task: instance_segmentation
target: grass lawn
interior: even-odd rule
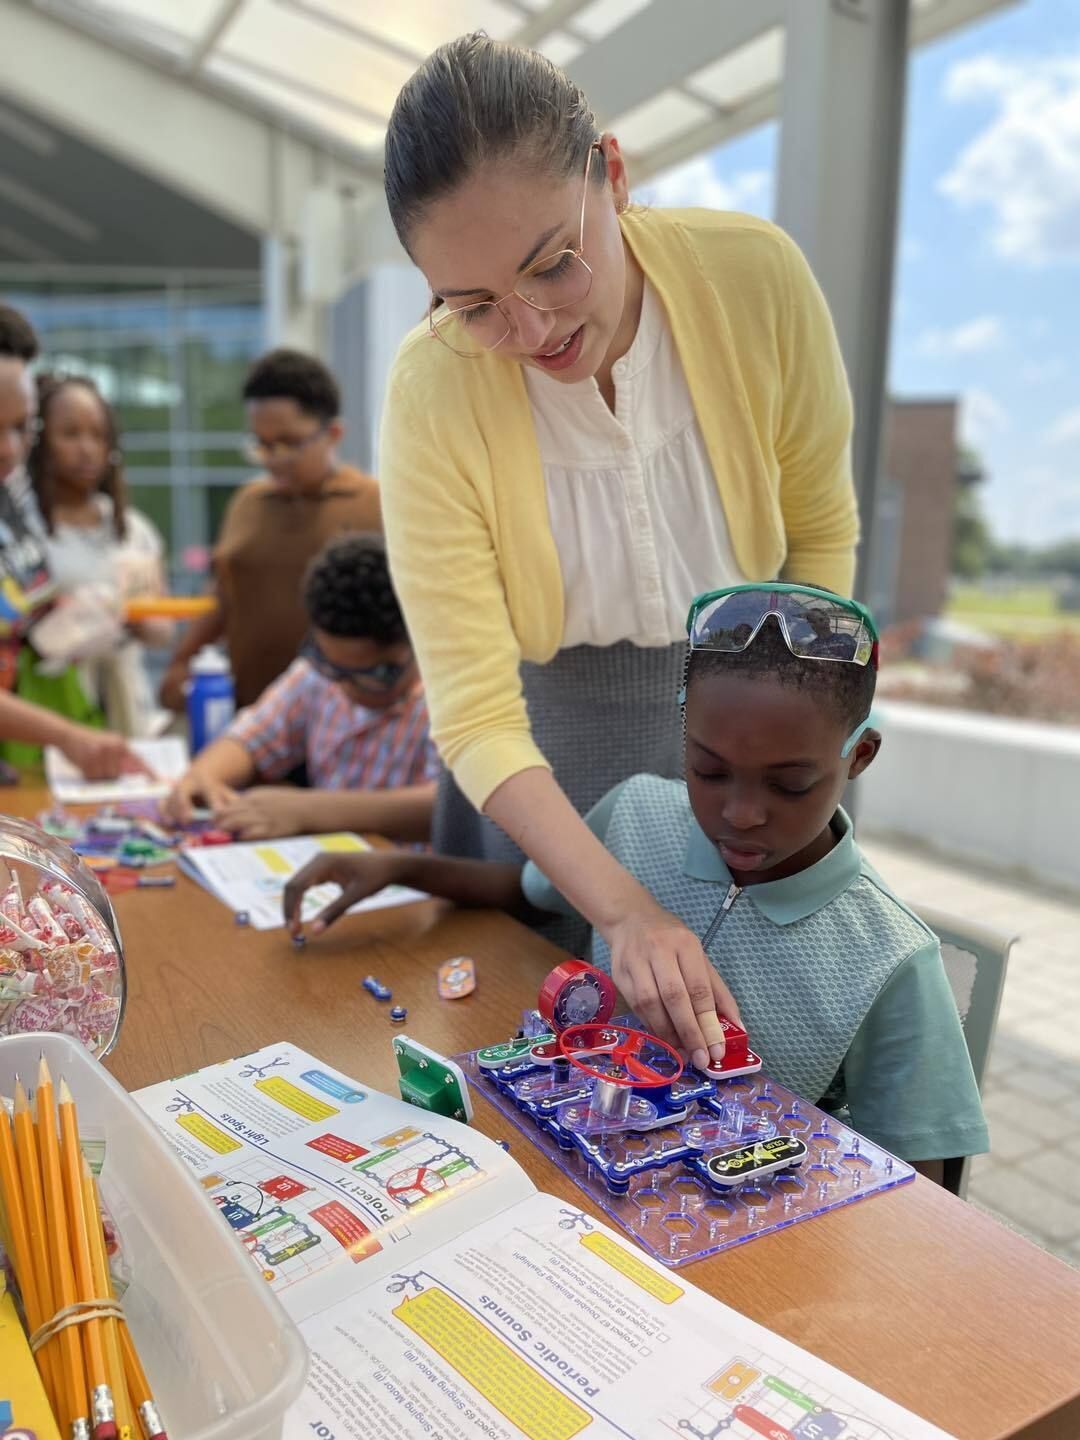
[[[1034,584],[1000,593],[974,585],[955,585],[946,607],[946,616],[961,623],[1005,637],[1036,639],[1063,631],[1080,632],[1080,613],[1063,613],[1058,610],[1055,596],[1051,587]]]

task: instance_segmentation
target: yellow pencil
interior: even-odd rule
[[[120,1324],[120,1341],[127,1377],[133,1400],[137,1408],[146,1440],[168,1440],[155,1403],[128,1329],[125,1323]]]
[[[84,1206],[81,1166],[82,1158],[74,1099],[65,1079],[61,1076],[58,1099],[61,1174],[67,1211],[71,1257],[73,1265],[77,1300],[85,1303],[96,1298],[90,1252],[89,1218]],[[117,1431],[114,1403],[107,1377],[101,1319],[88,1319],[78,1328],[83,1337],[91,1416],[90,1420],[94,1440],[116,1440]]]
[[[53,1103],[53,1086],[46,1061],[42,1055],[35,1099],[37,1108],[37,1138],[54,1286],[53,1298],[58,1311],[74,1305],[77,1300],[61,1174],[59,1147]],[[63,1431],[69,1435],[77,1421],[88,1422],[87,1386],[78,1326],[67,1326],[49,1343],[58,1347],[68,1388],[69,1408],[63,1419]]]
[[[42,1315],[33,1268],[24,1202],[21,1191],[18,1166],[10,1122],[4,1109],[0,1106],[0,1200],[6,1224],[6,1241],[11,1255],[27,1321],[32,1331],[36,1330],[47,1317]]]
[[[122,1356],[127,1386],[133,1408],[137,1411],[146,1440],[168,1440],[162,1421],[125,1320],[120,1319],[117,1326],[119,1343]],[[94,1188],[95,1205],[101,1214],[100,1193],[96,1183],[91,1176],[90,1183]],[[111,1276],[106,1274],[106,1293],[113,1295]],[[102,1254],[104,1258],[104,1241],[102,1236]]]
[[[114,1298],[108,1262],[102,1218],[93,1176],[88,1163],[83,1155],[81,1170],[85,1214],[87,1219],[95,1296],[107,1299]],[[105,1358],[118,1426],[122,1440],[125,1432],[137,1436],[138,1432],[133,1406],[128,1394],[119,1339],[119,1322],[115,1319],[108,1319],[103,1324]]]
[[[14,1100],[13,1133],[36,1291],[40,1309],[40,1324],[50,1319],[55,1312],[40,1169],[29,1101],[21,1081],[16,1077]],[[53,1346],[45,1346],[38,1351],[36,1358],[51,1405],[58,1420],[67,1403],[63,1373]]]

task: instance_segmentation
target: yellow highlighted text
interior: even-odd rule
[[[521,1356],[444,1291],[434,1288],[401,1303],[394,1312],[403,1323],[430,1346],[513,1425],[531,1440],[571,1440],[591,1424],[591,1415],[533,1369]]]
[[[655,1272],[634,1254],[609,1237],[599,1233],[591,1233],[580,1238],[580,1243],[651,1296],[665,1304],[672,1304],[683,1296],[684,1290],[666,1277]]]

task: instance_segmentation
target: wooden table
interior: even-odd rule
[[[698,1286],[964,1440],[1080,1440],[1080,1274],[922,1178],[913,1183],[698,1263],[686,1273]],[[501,914],[454,912],[436,901],[350,919],[298,952],[282,931],[258,932],[235,926],[223,906],[183,876],[174,890],[129,891],[116,897],[129,974],[128,1012],[118,1048],[107,1065],[130,1090],[287,1039],[365,1083],[397,1093],[388,1014],[359,985],[371,972],[393,988],[395,1002],[408,1006],[407,1033],[447,1055],[507,1037],[561,952]],[[510,1141],[513,1155],[540,1188],[593,1209],[578,1189],[492,1107],[480,1100],[474,1122],[486,1133]],[[466,1000],[447,1003],[436,996],[435,971],[442,959],[468,953],[477,963],[478,989]],[[45,796],[30,790],[7,792],[5,811],[30,817],[45,807]]]

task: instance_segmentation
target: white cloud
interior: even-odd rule
[[[917,344],[922,353],[935,358],[974,354],[998,347],[1002,342],[1005,331],[999,316],[983,315],[949,329],[933,327],[925,330],[919,338]]]
[[[1023,363],[1020,370],[1020,377],[1023,382],[1030,385],[1039,386],[1061,378],[1068,372],[1068,366],[1062,357],[1051,357],[1045,360],[1031,360]]]
[[[1009,60],[987,54],[954,64],[947,73],[944,90],[947,99],[958,104],[989,101],[995,109],[991,120],[960,153],[939,183],[939,189],[962,208],[988,207],[994,217],[993,245],[1001,256],[1035,266],[1060,261],[1080,262],[1080,55]]]
[[[675,207],[692,206],[723,210],[740,210],[768,217],[772,208],[772,174],[767,170],[751,170],[739,172],[727,179],[719,174],[710,155],[702,155],[658,177],[635,189],[635,199],[649,205]]]
[[[992,498],[991,509],[997,534],[1027,545],[1045,546],[1080,534],[1080,480],[1073,474],[1041,466],[1024,468],[1006,484],[998,487],[999,493]]]
[[[1080,441],[1080,406],[1060,415],[1049,428],[1044,438],[1046,443],[1054,445],[1065,444],[1073,444]]]
[[[963,442],[978,447],[985,444],[995,435],[1007,431],[1011,425],[1010,415],[989,392],[977,387],[967,389],[962,398],[960,416],[960,431]]]

